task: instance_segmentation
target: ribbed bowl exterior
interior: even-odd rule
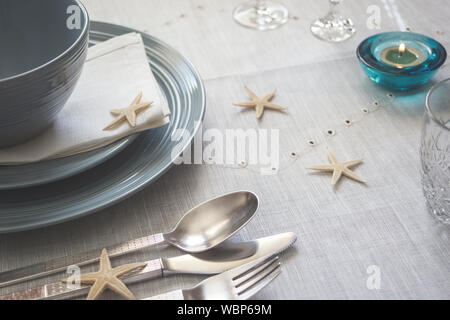
[[[36,136],[46,129],[55,119],[66,103],[72,93],[81,74],[87,53],[89,40],[89,24],[79,42],[57,59],[43,67],[19,77],[0,82],[0,148],[6,147],[22,143]]]

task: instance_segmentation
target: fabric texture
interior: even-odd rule
[[[174,46],[198,68],[206,86],[208,104],[202,131],[210,129],[278,129],[280,138],[280,170],[274,175],[263,175],[252,167],[235,169],[217,165],[176,165],[157,181],[129,199],[87,217],[41,230],[0,236],[0,270],[7,270],[58,257],[100,248],[150,234],[170,231],[185,212],[205,200],[234,190],[250,190],[258,194],[261,201],[259,211],[249,224],[233,236],[233,240],[247,240],[292,231],[298,235],[298,242],[281,257],[282,273],[277,279],[257,295],[256,299],[450,299],[450,228],[435,221],[427,211],[421,187],[419,149],[424,99],[428,86],[390,98],[390,91],[376,86],[362,73],[355,54],[356,47],[366,37],[379,32],[409,29],[432,37],[450,49],[449,0],[426,2],[419,0],[346,0],[340,5],[342,14],[354,20],[357,30],[355,36],[343,43],[331,44],[316,39],[308,30],[312,21],[326,13],[329,2],[325,0],[277,0],[288,7],[292,19],[282,28],[268,32],[259,32],[238,26],[231,17],[233,9],[245,0],[85,0],[91,19],[121,24],[147,32]],[[367,186],[344,178],[335,189],[331,185],[331,174],[309,172],[306,166],[328,163],[326,148],[327,144],[341,161],[364,158],[364,163],[354,170],[367,181]],[[206,276],[177,275],[132,285],[130,289],[138,299],[194,285]],[[266,110],[260,122],[256,120],[254,110],[243,110],[231,104],[247,100],[245,85],[261,96],[279,89],[272,102],[289,107],[286,112]],[[111,261],[116,265],[184,254],[175,248],[161,247]],[[46,282],[60,280],[60,275],[10,288],[0,288],[0,294]],[[368,28],[368,21],[374,9],[380,12],[379,28]],[[450,76],[450,67],[445,66],[432,82]],[[363,115],[361,108],[374,109],[374,101],[382,103],[378,111]],[[349,117],[356,122],[347,128],[342,123]],[[306,143],[315,138],[318,144],[311,149]],[[332,138],[326,135],[328,128],[338,132]],[[292,151],[301,153],[297,160],[291,157]],[[118,298],[108,292],[104,298]],[[380,282],[373,281],[378,274]]]

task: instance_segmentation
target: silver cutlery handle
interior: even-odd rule
[[[76,265],[79,267],[98,262],[101,254],[101,249],[97,249],[67,257],[58,258],[45,262],[21,268],[0,273],[0,288],[16,284],[54,274],[56,273],[65,272],[69,266]],[[109,257],[116,257],[154,246],[165,242],[163,234],[154,234],[156,235],[147,236],[133,240],[128,241],[114,246],[107,247]]]
[[[73,299],[88,294],[90,287],[86,285],[74,286],[62,282],[58,282],[10,294],[4,296],[0,296],[0,300],[50,300]],[[142,270],[124,276],[122,279],[125,284],[131,284],[137,282],[158,278],[163,276],[163,263],[161,259],[154,259],[156,260],[147,261],[145,266]]]
[[[143,299],[141,300],[185,300],[183,295],[183,291],[181,290],[177,290],[154,296]]]

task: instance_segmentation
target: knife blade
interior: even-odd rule
[[[229,240],[213,249],[207,252],[199,254],[187,254],[169,258],[163,258],[152,260],[145,262],[146,266],[138,272],[127,274],[122,279],[125,284],[129,284],[173,274],[215,274],[224,272],[267,255],[280,253],[290,247],[296,240],[296,235],[293,233],[285,233],[245,242],[236,243]],[[58,282],[10,294],[4,296],[0,296],[0,300],[35,300],[64,299],[75,298],[89,293],[89,286],[83,285],[77,287],[69,286],[62,282]]]
[[[258,239],[253,241],[234,243],[230,241],[216,247],[203,253],[188,255],[183,255],[163,260],[164,265],[166,272],[190,274],[217,274],[237,267],[269,254],[276,254],[287,249],[296,241],[296,234],[289,232]]]

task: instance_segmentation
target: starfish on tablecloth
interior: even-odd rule
[[[265,108],[277,110],[284,110],[288,108],[269,102],[271,101],[271,100],[274,96],[276,92],[276,90],[260,99],[254,92],[252,92],[248,87],[244,87],[252,100],[247,102],[237,103],[232,104],[235,106],[244,107],[254,107],[256,111],[256,117],[260,119],[264,112]]]
[[[116,109],[109,111],[114,115],[119,116],[115,120],[111,122],[108,126],[103,129],[104,131],[114,129],[124,121],[128,121],[132,128],[136,126],[136,120],[137,114],[148,108],[153,102],[145,102],[141,103],[142,95],[142,91],[133,101],[129,107],[121,109]]]
[[[360,177],[349,169],[363,162],[363,159],[347,161],[348,162],[342,162],[338,161],[335,155],[328,148],[328,154],[331,164],[327,165],[319,165],[308,167],[307,169],[323,171],[329,172],[333,172],[332,181],[332,185],[335,185],[340,179],[344,175],[352,179],[362,183],[366,182]]]
[[[103,249],[100,260],[100,269],[96,272],[80,275],[80,284],[92,284],[88,295],[87,300],[96,300],[107,288],[131,300],[135,300],[134,296],[131,292],[119,278],[123,276],[137,271],[145,267],[146,263],[134,263],[112,268],[106,249]],[[68,279],[64,279],[63,282],[68,282]]]

